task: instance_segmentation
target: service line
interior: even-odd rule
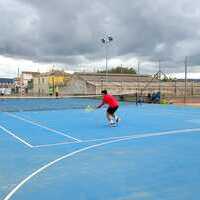
[[[65,142],[49,144],[39,145],[34,145],[33,148],[38,148],[51,147],[64,145],[73,144],[78,144],[87,143],[103,141],[111,140],[122,139],[130,138],[135,139],[151,137],[160,136],[175,134],[181,133],[194,132],[200,131],[200,128],[195,128],[197,129],[182,129],[169,131],[159,132],[148,133],[140,134],[124,135],[126,136],[112,137],[102,138],[86,140],[83,140],[79,142]]]
[[[26,119],[23,117],[21,117],[17,115],[9,113],[6,113],[7,115],[20,120],[31,124],[47,130],[51,132],[56,133],[63,136],[68,138],[71,139],[72,139],[78,142],[80,142],[82,141],[69,135],[57,130],[47,127],[31,120]]]

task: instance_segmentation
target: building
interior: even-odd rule
[[[19,93],[23,95],[28,94],[32,94],[33,84],[33,79],[34,77],[39,75],[40,74],[39,72],[23,71],[21,74],[19,80],[21,81],[18,83],[19,87],[18,85],[19,89]]]
[[[71,79],[67,84],[60,92],[63,96],[66,95],[82,95],[101,94],[101,90],[106,89],[113,94],[134,94],[138,93],[143,96],[147,96],[150,93],[156,92],[160,91],[162,95],[170,97],[175,96],[185,96],[185,83],[181,80],[177,80],[161,81],[156,78],[149,75],[125,74],[109,74],[106,78],[106,74],[98,73],[74,73]],[[187,86],[187,95],[192,96],[196,95],[200,95],[200,82],[188,81]]]
[[[71,75],[63,71],[55,70],[50,71],[52,72],[42,73],[41,73],[33,77],[33,95],[45,96],[50,95],[54,95],[57,91],[59,94],[59,90],[66,85],[67,81],[70,79]]]
[[[48,76],[43,74],[40,74],[34,77],[33,78],[33,95],[39,95],[46,96],[48,95],[49,87],[48,80]]]
[[[66,87],[62,88],[62,92],[61,90],[62,95],[68,95],[73,94],[77,95],[88,94],[100,94],[102,89],[106,89],[113,94],[135,93],[139,90],[137,89],[140,88],[144,87],[146,83],[151,81],[152,77],[147,75],[125,74],[108,74],[106,77],[106,74],[100,73],[74,73],[70,81],[68,82]],[[154,80],[154,82],[158,82],[158,80]]]
[[[14,79],[8,78],[0,78],[0,95],[11,95],[14,90],[15,86],[15,84]]]

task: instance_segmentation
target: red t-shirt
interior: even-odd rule
[[[119,106],[119,104],[115,97],[109,94],[107,94],[103,96],[102,103],[98,106],[100,107],[104,104],[108,104],[110,108],[111,107],[114,108],[118,106]]]

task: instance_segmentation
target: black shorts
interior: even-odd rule
[[[115,113],[118,108],[118,105],[117,107],[113,107],[112,109],[112,107],[108,107],[107,112],[108,113],[112,115]]]

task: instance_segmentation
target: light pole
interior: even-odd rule
[[[187,80],[188,66],[188,58],[186,55],[185,60],[185,74],[184,87],[184,104],[186,104],[187,92]]]
[[[137,99],[139,97],[141,97],[141,95],[139,95],[140,91],[140,85],[139,80],[140,82],[140,76],[139,78],[140,74],[140,63],[138,60],[137,67],[137,75],[136,73],[137,77],[137,90],[136,91],[137,95]],[[138,99],[135,100],[137,101]]]
[[[109,35],[106,34],[104,37],[104,38],[101,39],[101,41],[104,45],[105,43],[105,50],[106,56],[105,54],[106,64],[106,81],[107,83],[108,75],[108,48],[109,44],[113,41],[113,37]]]

